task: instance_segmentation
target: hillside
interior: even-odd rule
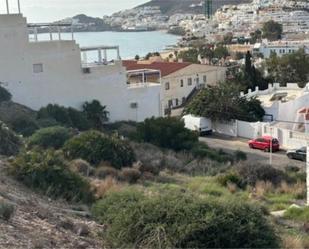
[[[202,1],[200,0],[153,0],[137,7],[152,6],[160,6],[162,13],[168,15],[172,15],[176,13],[194,13],[199,14],[203,13],[204,9],[200,5]],[[251,1],[249,0],[214,0],[213,3],[213,9],[214,11],[219,8],[223,5],[232,4],[236,4],[247,3]],[[193,7],[192,6],[194,5],[198,5],[200,6]]]
[[[15,208],[15,212],[12,219],[8,222],[4,222],[0,219],[0,248],[12,249],[33,248],[53,248],[80,249],[87,248],[98,249],[104,248],[103,242],[99,238],[98,234],[104,230],[104,227],[89,219],[88,208],[84,206],[76,205],[70,205],[64,202],[52,200],[42,195],[35,193],[24,186],[7,175],[6,170],[7,166],[4,159],[0,159],[0,202],[3,201],[13,204]]]

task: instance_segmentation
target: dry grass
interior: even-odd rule
[[[301,237],[297,236],[285,235],[282,239],[283,248],[286,249],[305,249],[305,246],[304,248],[303,243]]]
[[[111,177],[107,177],[106,179],[102,180],[95,180],[91,182],[92,187],[95,193],[95,197],[98,199],[99,199],[105,196],[108,192],[113,191],[120,191],[122,186],[115,178]]]
[[[253,190],[256,196],[259,197],[263,197],[265,194],[270,192],[274,190],[274,187],[272,183],[270,182],[260,181],[259,180],[256,184],[254,189]]]
[[[306,186],[304,182],[300,182],[299,180],[296,184],[289,184],[284,181],[283,181],[277,190],[277,192],[281,193],[282,194],[291,194],[297,199],[301,199],[305,197],[306,193]]]
[[[233,194],[237,192],[238,188],[236,184],[229,182],[227,184],[227,188],[229,192]]]

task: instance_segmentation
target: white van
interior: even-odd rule
[[[185,124],[185,128],[186,128],[193,131],[199,132],[200,135],[208,135],[212,134],[212,124],[210,119],[202,117],[199,117],[191,115],[186,115],[181,119],[183,119]]]

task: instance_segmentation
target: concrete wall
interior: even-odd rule
[[[228,136],[237,137],[237,122],[233,121],[229,122],[225,122],[215,121],[217,122],[212,122],[212,127],[214,132]]]
[[[83,73],[82,68],[80,50],[79,46],[73,41],[54,41],[28,42],[28,33],[26,19],[19,15],[0,15],[0,82],[13,94],[13,100],[36,110],[50,103],[56,103],[60,105],[69,106],[80,108],[85,101],[98,100],[104,105],[106,105],[109,112],[111,121],[126,120],[142,121],[145,117],[159,116],[161,112],[160,107],[160,95],[161,87],[159,84],[155,85],[149,85],[149,89],[144,86],[129,89],[126,83],[126,71],[119,61],[112,65],[102,65],[91,67],[91,73],[87,74]],[[43,72],[39,73],[34,73],[33,68],[34,64],[43,64]],[[133,115],[137,110],[131,108],[131,102],[141,103],[138,106],[138,115]]]

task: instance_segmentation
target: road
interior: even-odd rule
[[[269,164],[270,153],[266,153],[266,152],[255,149],[250,149],[247,143],[248,139],[237,138],[233,138],[219,135],[211,135],[213,136],[201,137],[200,141],[207,143],[211,148],[221,149],[227,152],[233,152],[237,150],[244,151],[247,155],[249,162],[257,162],[263,164]],[[272,159],[273,163],[272,165],[277,168],[283,169],[287,166],[296,166],[304,170],[305,168],[305,162],[290,159],[286,156],[285,151],[280,151],[278,152],[272,153]]]

